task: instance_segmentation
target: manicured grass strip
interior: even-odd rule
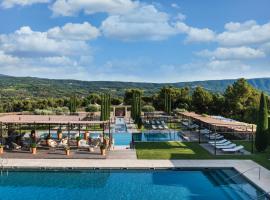
[[[140,159],[198,159],[202,157],[206,157],[206,158],[210,157],[210,154],[200,146],[194,143],[172,142],[137,142],[135,145],[137,156]]]

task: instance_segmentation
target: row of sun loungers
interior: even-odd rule
[[[159,126],[155,125],[152,125],[152,129],[154,130],[158,130],[159,129],[160,130],[169,129],[167,125],[157,125]]]
[[[207,129],[203,129],[199,131],[201,132],[200,133],[206,137],[209,138],[210,141],[208,143],[213,147],[219,150],[220,150],[225,153],[234,153],[239,152],[245,148],[241,145],[238,146],[230,141],[224,138],[224,136],[217,133],[213,133],[209,130]]]
[[[195,124],[191,124],[191,123],[187,121],[183,121],[182,124],[183,125],[189,129],[198,129],[199,127],[199,125]]]
[[[228,140],[224,139],[217,141],[209,141],[208,143],[215,148],[220,150],[226,153],[233,153],[240,152],[245,148],[241,145],[237,146],[237,145]]]
[[[146,120],[145,123],[147,125],[165,125],[165,123],[162,119],[162,121],[158,120]]]

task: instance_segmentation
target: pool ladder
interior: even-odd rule
[[[254,200],[258,200],[262,199],[263,200],[264,197],[268,197],[266,196],[270,194],[270,191],[269,191],[267,192],[266,192],[259,196],[255,198],[254,199]]]
[[[242,172],[237,173],[237,174],[230,177],[224,180],[226,181],[230,180],[234,178],[244,174],[248,172],[249,171],[256,169],[259,169],[258,174],[258,178],[260,181],[261,173],[261,167],[254,167],[250,168]]]
[[[4,165],[7,165],[8,163],[8,159],[6,158],[0,158],[0,168],[1,166],[0,171],[0,176],[6,175],[7,177],[8,175],[8,168],[5,172],[4,174],[4,168],[5,170]]]

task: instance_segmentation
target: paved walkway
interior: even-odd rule
[[[107,157],[109,159],[122,159],[137,160],[136,152],[137,151],[133,149],[129,149],[123,148],[124,149],[118,148],[115,149],[110,151]]]
[[[34,168],[38,169],[43,168],[48,168],[61,169],[66,168],[83,169],[104,168],[108,169],[121,168],[175,168],[173,167],[182,168],[217,168],[231,167],[235,168],[239,172],[246,172],[244,171],[249,170],[243,175],[265,191],[270,192],[270,171],[262,167],[256,163],[250,160],[144,160],[122,159],[106,159],[102,160],[98,159],[38,159],[9,159],[7,160],[3,160],[0,164],[5,168]],[[259,168],[260,170],[260,180],[259,177]]]

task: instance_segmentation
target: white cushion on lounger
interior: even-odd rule
[[[237,146],[233,148],[229,149],[222,149],[222,151],[227,152],[236,152],[241,150],[245,148],[241,145],[239,146]]]

